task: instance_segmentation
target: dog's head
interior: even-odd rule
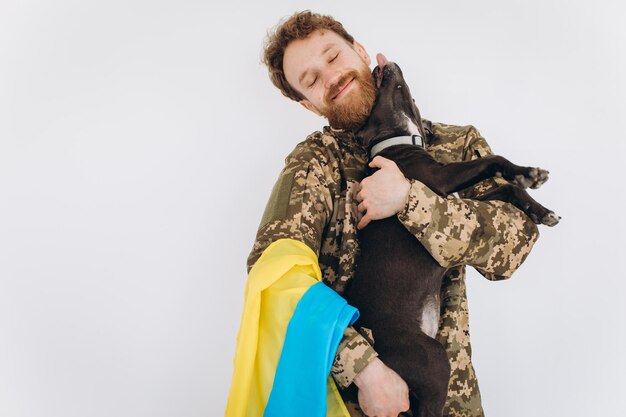
[[[381,54],[377,54],[377,64],[372,73],[373,79],[377,89],[377,97],[369,117],[363,127],[359,130],[358,135],[364,145],[368,148],[385,139],[396,136],[412,135],[416,134],[422,136],[420,115],[412,97],[408,86],[405,81],[400,67],[395,62],[390,62]]]

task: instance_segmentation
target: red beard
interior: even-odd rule
[[[337,128],[348,129],[355,129],[361,126],[367,119],[374,104],[376,93],[375,87],[368,67],[364,65],[359,71],[352,70],[342,76],[340,80],[330,88],[324,99],[325,109],[322,113],[328,119],[330,126]],[[343,97],[341,103],[334,102],[332,99],[352,78],[356,84],[353,91],[348,92],[347,96]]]

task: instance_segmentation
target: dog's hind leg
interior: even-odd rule
[[[446,352],[440,343],[421,333],[411,338],[405,337],[395,341],[393,345],[388,345],[389,349],[379,345],[376,346],[382,361],[397,372],[407,383],[412,393],[411,402],[412,417],[441,417],[447,395],[450,372],[450,366]]]
[[[478,200],[485,201],[490,201],[497,200],[511,203],[528,215],[534,223],[552,226],[557,224],[561,217],[556,215],[554,212],[541,205],[528,194],[524,189],[512,184],[505,184],[475,198]]]
[[[438,166],[431,180],[435,182],[435,188],[432,190],[438,189],[442,191],[446,194],[450,194],[459,191],[475,184],[485,179],[490,178],[495,176],[502,177],[523,188],[539,188],[548,178],[548,171],[539,168],[519,166],[514,164],[504,157],[497,155],[491,155],[469,161],[458,162],[454,162]]]
[[[434,339],[429,338],[427,343],[431,358],[428,365],[425,368],[417,381],[412,381],[408,384],[418,384],[414,392],[416,399],[417,409],[413,411],[414,417],[442,417],[445,403],[447,397],[450,372],[450,367],[447,355],[441,344]]]
[[[498,155],[490,155],[469,161],[455,162],[444,164],[437,161],[422,148],[406,148],[410,145],[398,145],[384,150],[380,155],[394,160],[406,177],[416,179],[422,182],[438,194],[444,196],[464,189],[474,185],[483,180],[497,176],[502,177],[524,188],[537,188],[548,179],[548,171],[538,168],[519,166],[514,164],[505,158]]]

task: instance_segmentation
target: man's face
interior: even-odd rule
[[[306,98],[300,102],[304,107],[317,114],[327,117],[331,126],[339,128],[357,128],[367,119],[375,99],[375,89],[369,68],[370,58],[362,45],[355,41],[352,45],[333,31],[319,29],[304,39],[292,41],[285,50],[283,62],[283,70],[288,83]]]

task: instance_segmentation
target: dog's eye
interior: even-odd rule
[[[396,85],[398,86],[395,88],[400,89],[402,88],[402,85]]]

